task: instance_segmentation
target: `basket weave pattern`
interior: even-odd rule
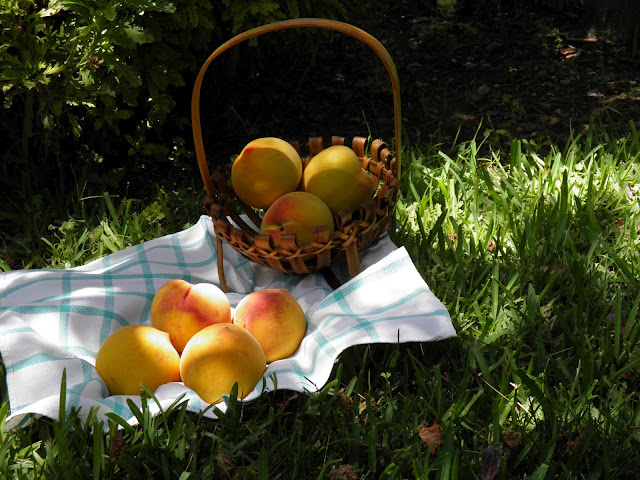
[[[191,105],[194,144],[200,172],[207,192],[204,203],[205,209],[212,218],[217,239],[217,266],[222,289],[228,291],[225,279],[222,247],[225,242],[246,258],[256,263],[288,273],[305,274],[319,270],[327,277],[327,267],[346,258],[351,278],[360,273],[360,262],[358,252],[367,248],[383,233],[393,218],[399,190],[399,180],[401,173],[401,112],[399,81],[395,66],[385,47],[371,35],[352,25],[327,19],[299,18],[276,22],[258,27],[237,35],[218,47],[203,64],[194,84]],[[231,165],[227,167],[226,174],[210,175],[205,154],[200,121],[200,92],[206,70],[214,59],[229,49],[249,39],[268,33],[291,28],[318,28],[336,31],[355,38],[371,48],[383,63],[389,76],[393,93],[395,145],[396,153],[395,158],[382,140],[374,140],[370,146],[370,157],[365,156],[366,139],[359,137],[352,138],[351,147],[358,157],[363,168],[378,179],[379,187],[374,197],[354,212],[342,211],[334,216],[335,231],[331,235],[327,226],[315,228],[313,241],[301,246],[297,245],[294,234],[283,234],[280,238],[280,245],[276,248],[269,237],[259,233],[262,219],[257,211],[243,203],[236,195],[229,181]],[[322,138],[312,136],[309,140],[308,156],[301,155],[304,169],[312,157],[324,149]],[[331,140],[331,145],[345,145],[345,138],[334,136]],[[252,227],[240,216],[244,213],[256,228]],[[300,154],[300,143],[295,141],[292,144]]]
[[[212,177],[214,189],[213,195],[206,195],[204,203],[205,208],[212,218],[216,236],[228,244],[243,256],[256,263],[288,273],[303,274],[314,272],[346,258],[353,276],[359,272],[358,252],[364,250],[382,234],[393,218],[398,195],[399,181],[396,175],[396,162],[386,144],[379,139],[371,143],[371,157],[365,156],[366,138],[354,137],[351,147],[358,157],[362,167],[373,175],[381,185],[374,198],[366,202],[356,211],[343,210],[334,216],[335,229],[331,236],[326,226],[315,228],[314,241],[300,246],[296,244],[295,234],[284,234],[278,247],[274,246],[270,236],[259,234],[262,219],[256,211],[239,200],[228,180],[229,176],[220,173]],[[310,159],[322,150],[322,138],[312,136],[309,140],[309,155],[302,158],[304,168]],[[345,145],[345,138],[336,136],[331,139],[331,145]],[[244,213],[256,227],[251,226],[239,216]],[[300,147],[298,142],[291,142],[299,154]]]

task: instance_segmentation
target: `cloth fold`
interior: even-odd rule
[[[66,371],[66,408],[80,407],[80,417],[85,419],[91,407],[96,407],[98,419],[106,419],[105,414],[113,412],[132,424],[137,421],[126,400],[141,406],[140,396],[110,396],[94,365],[98,348],[110,334],[122,326],[139,323],[150,324],[150,308],[155,292],[168,281],[177,277],[193,283],[208,282],[218,285],[215,240],[211,218],[203,215],[195,225],[183,231],[146,242],[75,268],[60,270],[13,271],[0,274],[0,353],[6,369],[10,411],[6,428],[15,428],[27,422],[30,414],[58,419],[62,374]],[[307,332],[297,352],[292,357],[271,363],[258,385],[243,401],[254,401],[264,389],[270,391],[276,388],[305,392],[320,389],[329,378],[335,360],[344,349],[357,344],[435,341],[456,336],[449,313],[420,276],[405,249],[396,247],[385,234],[364,253],[361,259],[362,273],[351,280],[345,264],[331,267],[343,286],[333,291],[320,274],[288,275],[250,262],[226,244],[223,248],[226,281],[231,293],[227,294],[232,308],[250,291],[268,288],[287,288],[300,303],[308,320]],[[192,391],[179,382],[160,386],[154,393],[160,405],[148,402],[153,414],[167,408],[183,394],[190,411],[205,411],[205,416],[215,417],[213,410]],[[226,403],[216,405],[225,412]]]

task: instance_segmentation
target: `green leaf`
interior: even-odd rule
[[[0,260],[0,269],[6,272],[10,271],[11,269],[8,264],[1,259]]]
[[[54,65],[49,64],[46,68],[45,67],[44,74],[45,76],[52,75],[54,75],[63,71],[65,67],[57,63]]]
[[[135,43],[140,44],[149,43],[153,41],[153,36],[149,33],[145,32],[141,27],[135,26],[124,27],[124,31],[127,37]]]

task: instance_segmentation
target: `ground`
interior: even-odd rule
[[[421,16],[401,2],[381,16],[354,22],[383,42],[394,60],[401,80],[403,128],[412,141],[451,137],[461,128],[461,138],[470,138],[482,122],[483,127],[506,131],[516,138],[548,136],[554,139],[565,139],[571,131],[581,132],[593,118],[605,125],[626,129],[629,120],[638,118],[640,110],[639,57],[633,58],[627,48],[616,43],[611,34],[591,28],[578,14],[544,11],[508,15],[461,17],[449,20],[442,16]],[[267,87],[263,90],[255,77],[241,84],[247,88],[258,88],[259,96],[274,96],[276,101],[267,101],[275,120],[286,116],[282,129],[295,133],[312,122],[310,135],[332,129],[339,134],[365,133],[362,110],[368,123],[380,128],[380,134],[388,137],[391,118],[391,88],[381,64],[370,51],[352,39],[337,34],[321,45],[310,73],[303,74],[299,93],[291,94],[298,78],[267,79]],[[277,98],[282,100],[281,86],[295,108],[286,114],[278,111]],[[260,118],[249,118],[244,124],[258,125]]]
[[[548,139],[563,147],[570,135],[585,134],[591,124],[623,136],[640,117],[640,56],[609,32],[591,26],[578,11],[531,11],[517,13],[469,12],[451,16],[422,14],[413,2],[399,2],[382,13],[351,21],[381,41],[395,62],[400,79],[403,139],[414,145],[440,143],[445,150],[456,141],[487,137],[483,145],[505,146],[514,138],[542,142]],[[369,135],[391,141],[394,137],[391,85],[381,62],[369,48],[352,38],[328,32],[314,33],[316,42],[294,31],[272,33],[270,41],[260,38],[257,47],[244,44],[209,68],[224,71],[202,86],[202,120],[209,165],[223,164],[253,138],[261,136],[276,136],[303,141],[310,136],[339,136]],[[148,186],[148,170],[144,178]]]

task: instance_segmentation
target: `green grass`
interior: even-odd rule
[[[343,352],[336,363],[330,382],[314,394],[274,391],[249,404],[235,403],[216,421],[188,412],[180,402],[156,417],[140,410],[138,426],[118,429],[119,418],[110,419],[106,435],[95,419],[84,424],[73,414],[59,422],[42,418],[17,431],[1,431],[0,478],[263,478],[267,479],[536,478],[636,478],[640,454],[640,134],[631,124],[632,134],[622,139],[600,134],[576,138],[563,147],[514,141],[509,151],[491,151],[478,139],[464,142],[445,155],[437,146],[424,150],[408,149],[404,156],[403,190],[393,239],[406,247],[423,277],[451,314],[458,337],[438,343],[359,346]],[[65,234],[64,224],[52,230],[35,266],[70,266],[182,226],[187,221],[170,194],[160,193],[157,201],[165,217],[151,222],[141,221],[150,205],[133,205],[105,197],[93,216],[74,212],[74,234]],[[7,418],[6,390],[3,386],[1,419]],[[194,197],[181,196],[190,206]]]
[[[36,221],[26,223],[22,235],[5,238],[0,234],[0,271],[18,268],[68,268],[81,265],[131,246],[190,227],[202,212],[201,201],[193,186],[176,188],[170,191],[157,187],[153,198],[143,200],[118,197],[105,192],[101,195],[84,195],[84,188],[78,187],[71,198],[72,210],[67,219],[46,225]]]

